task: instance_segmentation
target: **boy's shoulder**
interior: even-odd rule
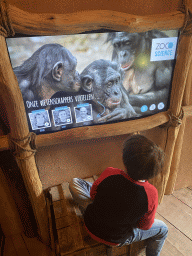
[[[152,190],[155,191],[153,190],[157,191],[156,187],[150,183],[148,182],[150,181],[146,181],[147,188],[150,190]]]
[[[118,168],[111,167],[107,167],[104,171],[104,172],[109,174],[110,175],[122,174],[125,173],[124,171]]]
[[[123,171],[121,169],[113,167],[108,167],[104,170],[117,171]]]
[[[103,180],[111,176],[118,175],[123,175],[124,177],[125,173],[123,170],[117,168],[111,167],[107,167],[99,176],[98,180],[97,181],[101,182]]]
[[[150,182],[145,182],[146,184],[144,186],[146,192],[149,200],[153,202],[158,200],[158,192],[155,186],[149,183]]]

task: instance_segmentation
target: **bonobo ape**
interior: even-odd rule
[[[168,37],[165,33],[155,30],[142,33],[112,32],[108,34],[107,42],[111,42],[113,47],[112,60],[120,64],[125,73],[123,80],[123,85],[126,90],[129,97],[130,103],[138,113],[142,113],[140,111],[141,106],[144,105],[150,106],[152,104],[157,104],[162,101],[166,101],[168,99],[169,89],[171,83],[172,73],[172,61],[169,60],[165,61],[158,61],[150,62],[151,47],[153,38],[163,38]]]
[[[122,71],[120,67],[117,63],[106,60],[101,59],[93,62],[86,67],[80,75],[81,79],[82,86],[82,90],[94,94],[93,107],[93,118],[95,122],[102,122],[111,121],[128,118],[136,117],[137,115],[136,113],[130,104],[125,90],[122,85]]]
[[[76,70],[77,61],[75,57],[65,48],[61,45],[57,44],[46,44],[41,47],[28,59],[21,65],[13,69],[18,81],[23,97],[24,101],[29,101],[46,99],[50,99],[53,94],[59,91],[74,92],[78,91],[80,88],[80,78],[78,73]]]

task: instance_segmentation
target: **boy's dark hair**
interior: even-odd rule
[[[130,137],[124,142],[123,155],[123,162],[126,168],[128,174],[132,179],[137,180],[147,180],[155,176],[162,171],[162,169],[164,161],[164,154],[163,150],[159,148],[156,144],[142,135],[134,135]]]

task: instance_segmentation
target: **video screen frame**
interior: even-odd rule
[[[125,121],[137,119],[167,110],[169,106],[169,102],[174,64],[173,62],[170,76],[169,91],[166,95],[166,104],[159,102],[155,105],[154,103],[149,106],[144,104],[140,108],[140,112],[137,112],[137,105],[136,107],[129,103],[130,98],[133,98],[134,103],[134,95],[137,94],[134,90],[129,88],[132,92],[128,96],[129,105],[125,103],[127,99],[123,102],[123,99],[110,113],[110,109],[106,115],[107,118],[101,116],[102,111],[97,111],[101,106],[102,104],[99,100],[99,106],[98,107],[94,100],[95,96],[95,92],[91,93],[84,91],[78,94],[78,92],[74,92],[62,91],[61,95],[57,90],[55,93],[56,97],[32,100],[24,100],[26,112],[28,115],[28,121],[30,130],[38,134],[41,133],[48,133],[81,126],[102,124]],[[72,56],[77,60],[77,65],[76,70],[78,69],[80,76],[85,72],[87,67],[95,61],[100,65],[101,55],[97,56],[94,61],[91,57],[91,62],[84,62],[88,59],[86,54],[84,58],[82,56],[86,50],[87,54],[93,56],[93,52],[88,49],[86,45],[92,45],[92,51],[98,52],[100,48],[95,44],[90,44],[90,40],[86,42],[85,38],[88,37],[94,42],[95,37],[105,37],[102,42],[102,51],[107,52],[108,56],[104,60],[110,64],[106,63],[104,64],[103,71],[105,66],[107,71],[112,62],[116,62],[118,60],[113,57],[114,53],[113,46],[110,40],[107,39],[108,33],[89,33],[87,34],[82,34],[58,36],[36,36],[38,37],[31,36],[23,38],[13,38],[13,41],[20,39],[25,40],[30,40],[34,41],[32,54],[41,49],[37,45],[37,41],[40,40],[42,45],[49,44],[52,39],[55,38],[65,41],[61,38],[67,38],[70,42],[69,38],[75,37],[80,38],[85,41],[84,45],[81,50],[78,48],[81,43],[79,44],[77,48],[80,53],[78,57],[71,49],[75,48],[73,44],[71,48],[66,45],[62,45],[65,49],[70,48],[69,54],[72,52]],[[48,115],[51,125],[44,126],[40,129],[34,127],[31,122],[30,117],[37,108],[42,109],[42,108],[48,111]],[[94,104],[93,111],[91,108],[91,112],[92,119],[83,122],[77,121],[77,104],[85,104],[84,99],[87,99],[86,103]],[[66,106],[71,112],[70,122],[60,125],[57,124],[54,119],[54,108]],[[22,65],[14,64],[11,51],[11,47],[7,40],[8,49],[13,69]],[[133,77],[135,77],[135,73],[131,71],[128,74],[130,83],[135,84]],[[25,90],[21,88],[23,82],[25,85],[26,81],[19,81],[19,85],[24,99]],[[167,33],[173,33],[174,36],[170,36],[171,38],[175,38],[179,31],[167,31]],[[81,102],[77,101],[75,106],[74,101],[80,96],[84,98]],[[28,54],[29,58],[21,57],[20,63],[24,62],[31,57]],[[84,65],[80,64],[81,70],[78,66],[78,62],[82,57]],[[114,73],[121,72],[117,67],[113,67]],[[60,104],[56,101],[59,99],[64,99],[65,103]],[[126,96],[123,90],[121,97],[121,99]],[[129,34],[138,34],[143,36],[143,33],[126,33]],[[137,93],[139,97],[145,95],[143,94]],[[106,108],[106,102],[102,108],[102,110]],[[146,114],[147,110],[152,112],[150,114]],[[113,33],[124,33],[122,32],[110,32]],[[130,112],[123,115],[125,111]],[[151,38],[152,41],[158,38]],[[166,62],[166,60],[161,60],[162,62]],[[166,31],[163,31],[166,35],[167,37]],[[174,50],[176,53],[176,45]],[[98,88],[94,88],[95,91]],[[116,114],[115,112],[120,111]],[[79,40],[77,39],[73,41]],[[88,69],[87,73],[89,73]]]

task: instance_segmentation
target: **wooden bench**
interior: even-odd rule
[[[51,246],[54,253],[55,251],[55,255],[64,256],[94,256],[98,255],[105,256],[118,256],[122,255],[137,256],[144,256],[144,246],[141,242],[132,244],[132,245],[121,247],[109,247],[92,239],[89,235],[85,229],[82,215],[78,207],[75,203],[69,190],[69,183],[67,182],[62,183],[62,184],[46,189],[45,192],[47,203],[47,209],[49,217],[49,222],[50,234]],[[92,182],[97,179],[97,175],[89,178],[85,178],[84,180]]]

